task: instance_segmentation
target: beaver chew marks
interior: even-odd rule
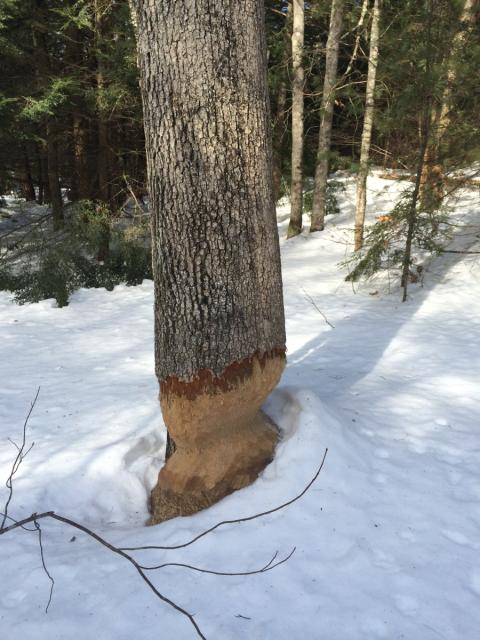
[[[274,426],[260,408],[265,399],[278,382],[285,365],[285,354],[278,351],[260,356],[256,355],[238,363],[231,364],[219,378],[205,372],[190,384],[170,378],[161,384],[161,408],[166,425],[176,444],[176,450],[159,473],[158,482],[151,495],[152,525],[174,517],[192,514],[211,505],[230,493],[251,483],[272,459],[278,435]]]

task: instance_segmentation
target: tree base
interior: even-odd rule
[[[151,525],[179,516],[190,515],[208,507],[232,492],[251,484],[272,459],[279,434],[271,421],[259,408],[278,381],[285,364],[284,356],[273,355],[260,359],[256,356],[250,360],[239,379],[238,372],[244,363],[235,363],[234,377],[228,368],[215,384],[211,381],[193,396],[188,386],[180,393],[180,386],[161,395],[162,410],[167,427],[175,441],[176,449],[159,473],[158,482],[151,495]]]

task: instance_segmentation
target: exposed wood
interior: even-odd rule
[[[272,158],[267,93],[263,3],[259,0],[213,5],[207,0],[166,0],[161,3],[135,0],[153,232],[152,244],[155,287],[155,340],[156,372],[161,388],[161,405],[167,427],[177,447],[162,471],[152,496],[153,522],[202,508],[229,492],[251,481],[272,456],[277,435],[258,408],[280,377],[284,365],[285,337],[278,239],[272,185]]]

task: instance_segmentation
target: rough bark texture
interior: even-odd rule
[[[287,237],[292,237],[301,233],[302,227],[303,193],[303,139],[304,117],[304,72],[302,59],[304,39],[304,0],[293,0],[292,60],[292,142],[291,169],[291,211]]]
[[[343,19],[343,10],[344,0],[332,0],[329,31],[326,48],[325,74],[321,107],[321,116],[314,185],[311,225],[310,232],[323,230],[326,207],[326,196],[331,138],[338,59],[339,46]]]
[[[355,251],[359,250],[363,244],[363,239],[367,194],[367,181],[369,165],[369,158],[374,112],[374,98],[378,60],[380,27],[381,0],[374,0],[370,38],[370,49],[367,78],[365,111],[361,143],[360,165],[357,180],[354,246]]]
[[[283,173],[283,142],[287,127],[287,86],[290,55],[291,34],[293,21],[292,16],[292,3],[288,2],[286,7],[284,45],[282,57],[282,68],[276,96],[276,107],[273,119],[273,188],[275,203],[280,198],[281,188],[281,184]]]
[[[141,85],[143,99],[149,185],[153,219],[153,263],[155,286],[155,358],[165,422],[177,448],[159,475],[159,483],[152,493],[152,522],[194,512],[253,480],[272,456],[277,434],[259,411],[264,398],[277,383],[284,365],[285,339],[278,240],[272,186],[272,165],[266,80],[263,2],[257,0],[211,4],[208,0],[163,1],[135,0]]]

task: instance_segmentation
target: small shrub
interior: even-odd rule
[[[341,267],[347,267],[350,271],[346,278],[347,281],[357,281],[361,278],[369,279],[380,270],[401,267],[405,256],[405,242],[408,224],[408,216],[411,206],[411,192],[407,191],[390,213],[378,217],[376,223],[366,228],[364,244],[361,250],[356,252],[347,260],[340,264]],[[445,209],[441,209],[435,212],[417,210],[415,220],[412,246],[417,251],[425,251],[433,255],[440,254],[448,235],[444,225],[447,220],[447,213]],[[414,256],[409,263],[413,267]]]
[[[83,202],[72,205],[65,229],[57,233],[45,228],[31,236],[27,246],[23,243],[8,254],[9,258],[0,269],[0,289],[12,291],[18,303],[37,302],[43,299],[54,298],[60,307],[67,305],[71,294],[80,287],[104,287],[110,290],[117,284],[124,283],[131,285],[140,284],[144,278],[152,278],[150,240],[148,216],[144,216],[128,221],[112,218],[105,206],[89,202]]]

